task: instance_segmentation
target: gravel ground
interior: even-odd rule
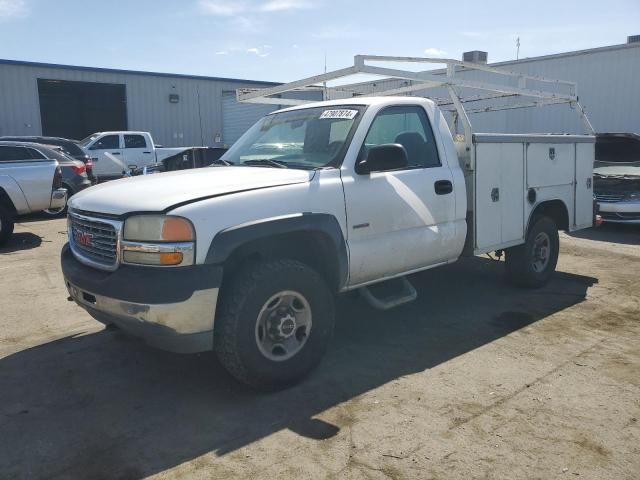
[[[520,290],[505,284],[502,264],[476,257],[411,277],[419,292],[418,301],[389,312],[379,312],[356,300],[343,298],[339,304],[339,320],[331,350],[319,368],[307,381],[289,390],[272,394],[257,394],[236,384],[210,355],[181,356],[154,350],[117,332],[107,331],[73,303],[67,302],[57,258],[64,241],[65,220],[28,219],[18,225],[12,243],[0,251],[0,479],[68,478],[123,479],[153,476],[160,479],[263,478],[441,479],[502,478],[640,479],[640,228],[605,227],[561,238],[559,272],[548,286],[539,290]]]

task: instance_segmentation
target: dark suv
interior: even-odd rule
[[[27,142],[61,147],[66,154],[77,160],[82,161],[85,165],[87,177],[88,177],[92,184],[97,183],[97,179],[94,175],[92,170],[93,164],[90,156],[89,156],[83,151],[75,140],[72,140],[58,137],[36,136],[14,136],[12,137],[6,136],[4,137],[0,137],[0,141],[10,141]]]

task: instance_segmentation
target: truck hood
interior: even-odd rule
[[[640,162],[611,162],[597,161],[594,164],[594,173],[601,176],[640,176]]]
[[[71,209],[114,215],[121,215],[132,212],[155,212],[168,211],[178,206],[208,198],[246,191],[309,182],[316,172],[301,170],[259,167],[217,166],[132,177],[113,181],[89,188],[73,196],[69,202]]]

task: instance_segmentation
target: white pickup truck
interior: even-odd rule
[[[156,146],[150,132],[130,131],[111,131],[107,132],[98,132],[90,135],[78,143],[91,158],[93,162],[93,171],[99,180],[122,177],[123,173],[135,168],[141,168],[161,163],[167,158],[189,150],[194,147],[175,147],[171,148]]]
[[[558,229],[572,231],[593,225],[592,172],[595,139],[588,135],[519,135],[477,134],[457,146],[441,111],[434,102],[420,97],[361,97],[302,105],[269,114],[248,130],[212,168],[130,178],[91,188],[70,199],[68,238],[60,262],[70,297],[103,324],[112,324],[161,348],[182,352],[216,351],[223,364],[237,379],[261,389],[286,385],[303,377],[321,360],[334,328],[334,295],[358,289],[374,306],[385,309],[413,300],[417,295],[405,275],[455,262],[463,255],[504,252],[507,276],[519,285],[535,287],[545,284],[554,273],[559,250]]]
[[[13,233],[15,216],[51,209],[58,209],[66,206],[67,190],[62,187],[62,172],[56,159],[47,157],[48,149],[43,149],[42,145],[24,142],[0,141],[0,245],[6,243]]]

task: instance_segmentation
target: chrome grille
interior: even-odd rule
[[[623,200],[625,194],[619,193],[601,192],[603,193],[596,193],[595,196],[596,200],[600,202],[619,202]]]
[[[114,270],[117,266],[119,237],[121,222],[113,220],[101,219],[70,213],[68,231],[71,248],[75,256],[82,262],[90,266],[106,270]]]

